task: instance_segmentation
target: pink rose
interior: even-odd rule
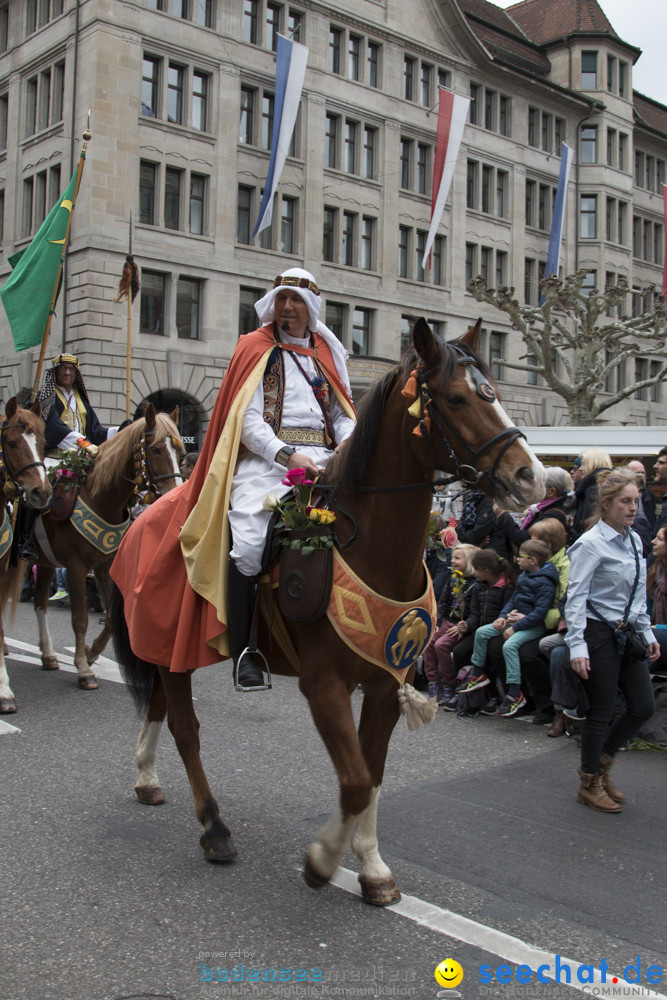
[[[281,481],[283,485],[289,486],[312,485],[313,481],[306,478],[307,474],[305,468],[295,468],[287,472],[285,478]]]
[[[449,527],[442,530],[440,537],[443,545],[445,549],[452,549],[458,542],[458,537],[454,528]]]

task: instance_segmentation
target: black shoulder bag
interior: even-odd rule
[[[587,602],[587,608],[601,621],[612,628],[619,654],[630,660],[645,660],[649,656],[647,643],[642,635],[638,632],[634,623],[629,622],[628,618],[636,592],[640,571],[638,551],[631,530],[630,537],[635,559],[636,574],[632,589],[622,619],[615,625],[609,622],[590,599]]]

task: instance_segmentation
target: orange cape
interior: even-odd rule
[[[135,656],[178,672],[214,663],[229,656],[226,616],[226,589],[229,534],[227,515],[232,478],[234,474],[245,410],[262,378],[268,356],[276,345],[271,324],[240,338],[219,391],[199,459],[189,480],[159,499],[138,518],[124,537],[110,572],[123,595],[130,642]],[[341,405],[351,417],[355,414],[326,341],[317,333],[311,334],[319,360]]]

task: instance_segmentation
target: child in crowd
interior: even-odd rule
[[[545,633],[544,622],[547,613],[553,604],[556,587],[558,583],[558,572],[553,564],[548,562],[551,552],[544,542],[532,538],[522,543],[518,557],[520,573],[514,594],[502,609],[499,616],[492,624],[482,626],[476,631],[472,659],[472,675],[456,689],[458,693],[467,693],[490,684],[489,678],[483,673],[486,660],[487,645],[492,637],[500,632],[504,636],[503,655],[506,668],[506,695],[497,713],[505,717],[512,717],[527,703],[520,689],[521,674],[518,651],[522,644]]]
[[[451,556],[451,575],[442,590],[437,607],[437,626],[430,643],[424,652],[424,671],[428,684],[428,695],[437,699],[440,705],[452,697],[455,676],[451,656],[451,649],[458,643],[465,633],[465,619],[469,612],[471,593],[475,583],[472,564],[472,557],[478,550],[475,546],[468,544],[458,544],[453,548]]]
[[[469,614],[463,623],[463,638],[457,645],[453,654],[454,670],[457,674],[460,665],[469,663],[473,648],[475,631],[482,625],[491,624],[498,616],[500,611],[509,600],[513,592],[516,580],[516,575],[511,564],[490,547],[476,551],[472,558],[472,566],[476,584],[472,591]],[[459,695],[455,693],[442,707],[447,711],[458,711]],[[489,714],[494,714],[501,700],[492,698],[488,702]]]

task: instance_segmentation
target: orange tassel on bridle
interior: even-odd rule
[[[133,256],[129,254],[126,259],[118,286],[118,293],[113,301],[118,302],[131,296],[131,302],[133,303],[138,293],[140,287],[139,274],[139,270],[134,260]]]
[[[417,383],[418,369],[413,369],[403,389],[400,391],[403,397],[411,399],[416,399],[417,395]]]

